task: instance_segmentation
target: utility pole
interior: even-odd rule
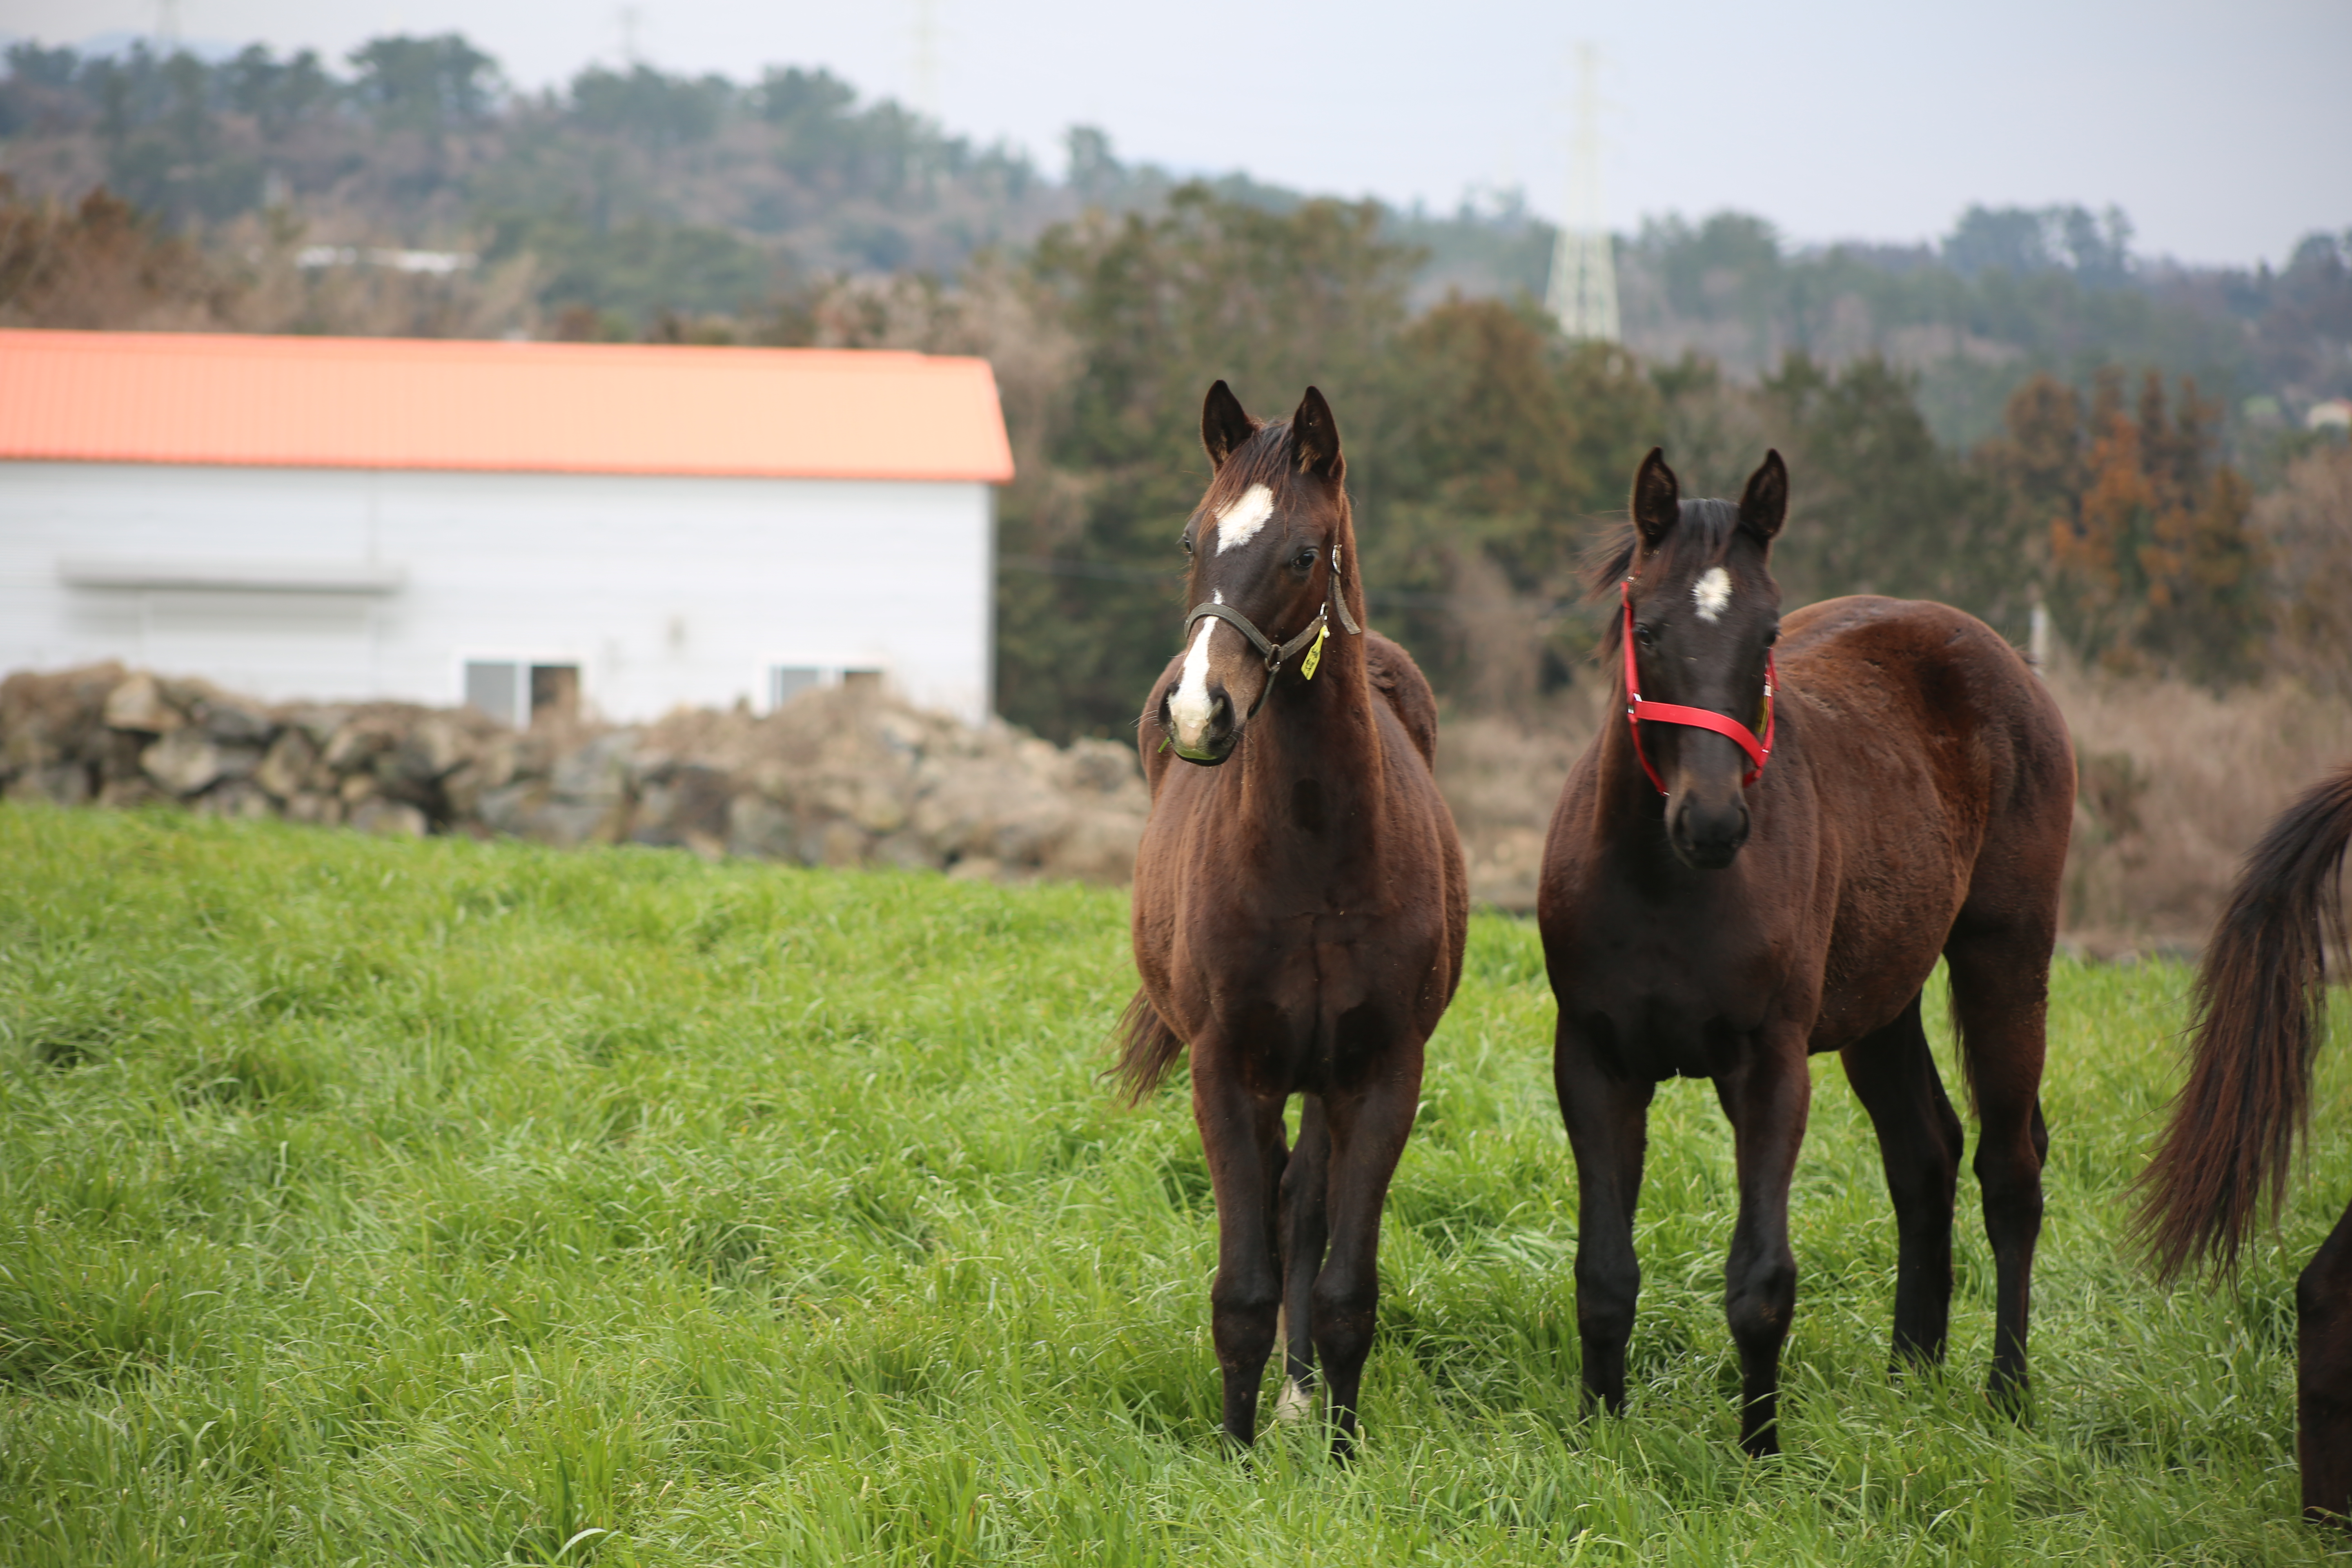
[[[158,54],[168,55],[177,52],[182,37],[179,0],[157,0],[156,8],[157,15],[156,36]]]
[[[1601,197],[1598,74],[1598,50],[1590,42],[1578,45],[1580,95],[1570,151],[1568,193],[1556,243],[1545,303],[1570,338],[1617,342],[1622,337],[1612,242],[1603,220]]]

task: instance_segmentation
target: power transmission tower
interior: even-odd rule
[[[1571,147],[1568,196],[1558,233],[1545,303],[1570,338],[1619,342],[1621,330],[1612,241],[1603,221],[1601,204],[1599,107],[1597,83],[1598,50],[1589,42],[1577,47],[1580,91]]]
[[[914,107],[918,113],[936,122],[940,119],[938,24],[937,0],[915,0],[914,39]]]
[[[939,34],[937,0],[914,0],[912,110],[936,132],[941,120],[939,100]],[[909,149],[909,175],[919,191],[934,195],[939,191],[941,172],[928,143],[918,134]]]
[[[179,0],[157,0],[157,16],[156,37],[160,53],[167,54],[176,53],[181,41]]]

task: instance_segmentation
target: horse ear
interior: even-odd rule
[[[1654,447],[1641,464],[1634,480],[1630,510],[1643,549],[1655,549],[1679,518],[1679,485],[1675,475],[1665,462],[1662,447]]]
[[[1332,412],[1318,388],[1308,386],[1290,423],[1300,468],[1328,480],[1338,479],[1343,470],[1339,437]]]
[[[1739,506],[1739,526],[1762,543],[1768,544],[1777,536],[1785,519],[1790,486],[1785,465],[1777,449],[1771,449],[1747,483]]]
[[[1202,419],[1202,440],[1214,469],[1221,469],[1229,457],[1256,431],[1259,423],[1248,416],[1226,383],[1221,379],[1213,384],[1205,397]]]

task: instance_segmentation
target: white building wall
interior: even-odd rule
[[[764,705],[772,666],[876,668],[914,701],[978,720],[988,709],[992,673],[992,491],[982,483],[852,481],[0,462],[0,671],[115,659],[278,700],[393,698],[445,705],[462,700],[464,662],[490,658],[579,666],[583,704],[613,720],[647,720],[678,705]],[[88,585],[88,578],[194,576],[230,586]],[[298,589],[250,585],[272,579],[304,581]]]

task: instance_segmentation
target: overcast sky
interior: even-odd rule
[[[755,78],[765,64],[824,65],[868,93],[925,101],[955,133],[1021,146],[1058,174],[1065,127],[1099,124],[1122,157],[1204,172],[1239,168],[1284,185],[1450,208],[1468,192],[1518,185],[1547,216],[1562,210],[1579,41],[1601,50],[1603,211],[1619,230],[1650,216],[1736,208],[1769,217],[1793,241],[1924,239],[1944,233],[1968,204],[2121,205],[2136,226],[2139,250],[2204,262],[2279,261],[2308,230],[2352,228],[2352,4],[2345,0],[1990,0],[1933,6],[1859,0],[1617,5],[1363,0],[1352,5],[1099,4],[1099,0],[175,0],[179,35],[193,41],[315,47],[334,60],[373,35],[459,30],[499,59],[519,87],[556,85],[590,62],[618,63],[633,29],[638,56],[661,68]],[[0,0],[0,33],[58,43],[156,28],[170,0]],[[926,94],[918,40],[928,14],[934,64]]]

